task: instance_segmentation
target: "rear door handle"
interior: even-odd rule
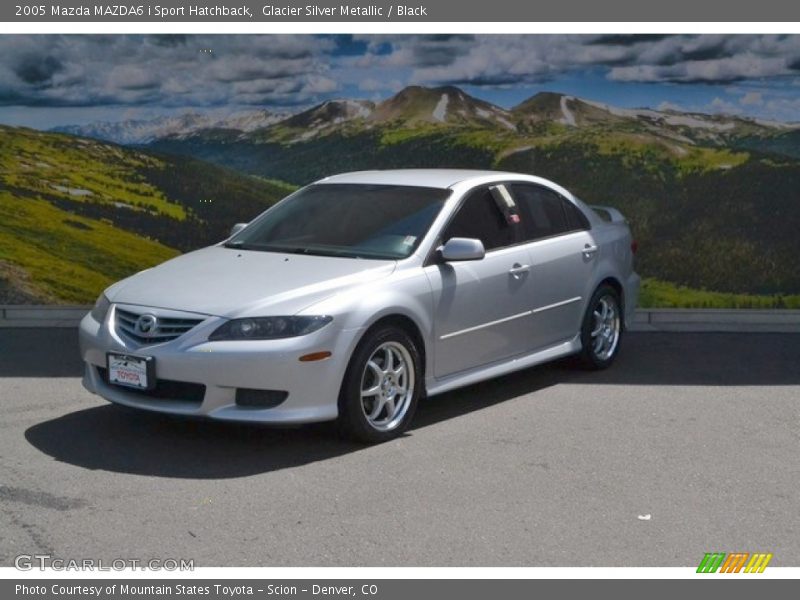
[[[598,245],[586,244],[583,249],[583,253],[586,257],[590,257],[598,251]]]
[[[508,272],[514,277],[518,279],[524,273],[528,272],[530,269],[530,265],[527,264],[523,265],[516,262]]]

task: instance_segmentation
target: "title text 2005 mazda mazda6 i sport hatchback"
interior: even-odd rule
[[[590,368],[606,368],[615,358],[624,326],[636,303],[640,279],[633,269],[633,241],[624,217],[613,208],[593,209],[556,184],[534,176],[488,171],[442,170],[364,171],[330,177],[298,190],[244,226],[239,224],[226,242],[181,256],[109,286],[80,325],[85,388],[117,404],[166,413],[279,424],[337,420],[351,436],[370,443],[391,439],[408,427],[419,399],[574,353]]]

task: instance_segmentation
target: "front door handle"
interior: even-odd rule
[[[512,267],[508,272],[516,279],[519,279],[522,275],[530,270],[530,265],[526,264],[515,263]]]

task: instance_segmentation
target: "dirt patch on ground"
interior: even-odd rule
[[[20,267],[7,261],[0,260],[0,304],[46,304],[53,303],[55,299],[51,298],[37,290],[31,281],[28,273]]]

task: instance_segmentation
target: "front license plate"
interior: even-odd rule
[[[151,389],[155,384],[155,363],[153,357],[145,357],[122,354],[108,353],[107,357],[108,379],[109,383],[144,390]]]

